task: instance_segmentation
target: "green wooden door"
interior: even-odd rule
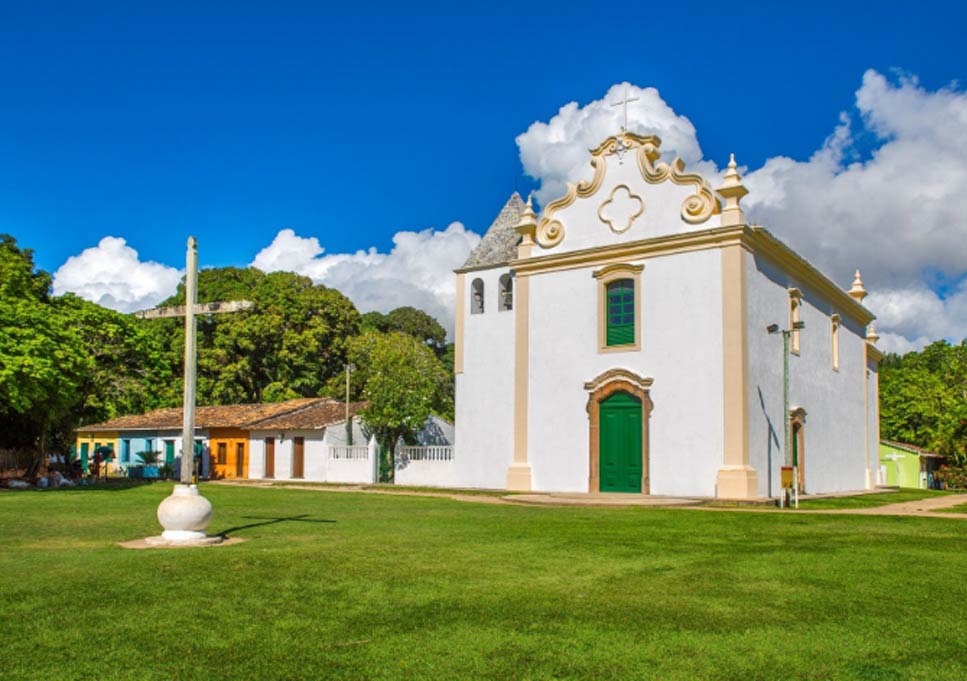
[[[80,456],[81,457],[82,471],[86,473],[88,469],[89,457],[89,443],[85,442],[81,443]]]
[[[173,464],[175,462],[174,447],[174,441],[167,440],[164,442],[165,450],[164,459],[165,463],[169,464]]]
[[[626,393],[619,392],[606,399],[600,404],[599,441],[600,492],[619,492],[640,493],[642,474],[642,410],[640,401]]]

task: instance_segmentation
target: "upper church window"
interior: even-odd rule
[[[513,280],[510,274],[508,273],[501,276],[499,282],[500,286],[498,308],[501,311],[513,309]]]
[[[634,283],[633,279],[621,279],[607,284],[607,336],[606,343],[609,347],[634,343],[635,337],[635,306]]]
[[[611,352],[635,350],[640,349],[642,323],[641,316],[641,275],[643,265],[618,264],[608,266],[592,274],[598,281],[598,338],[599,352]]]
[[[840,361],[839,342],[841,319],[838,314],[833,314],[831,317],[831,345],[832,367],[835,370],[839,370]]]
[[[480,314],[484,312],[484,286],[483,282],[479,277],[473,280],[471,287],[471,314]]]

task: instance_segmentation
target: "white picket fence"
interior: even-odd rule
[[[335,460],[365,460],[369,459],[370,453],[370,447],[367,445],[329,445],[330,459]]]
[[[409,461],[453,461],[453,446],[410,446],[402,445],[397,448],[397,456]]]

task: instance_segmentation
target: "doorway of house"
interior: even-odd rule
[[[245,444],[239,441],[236,445],[236,478],[245,478]]]
[[[641,493],[642,471],[642,408],[641,401],[632,395],[624,392],[617,392],[600,403],[600,440],[599,444],[600,478],[600,492],[610,492]]]
[[[264,478],[274,478],[275,458],[275,441],[273,437],[267,437],[264,442],[264,457],[265,461],[264,466]]]

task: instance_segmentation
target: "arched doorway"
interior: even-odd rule
[[[587,409],[589,416],[589,480],[588,491],[592,493],[603,492],[650,493],[648,427],[652,404],[649,393],[652,380],[621,369],[614,369],[585,384],[585,389],[590,391]]]
[[[600,492],[619,492],[642,493],[642,434],[641,430],[642,410],[641,401],[629,393],[620,390],[601,402],[600,409],[599,444]]]

